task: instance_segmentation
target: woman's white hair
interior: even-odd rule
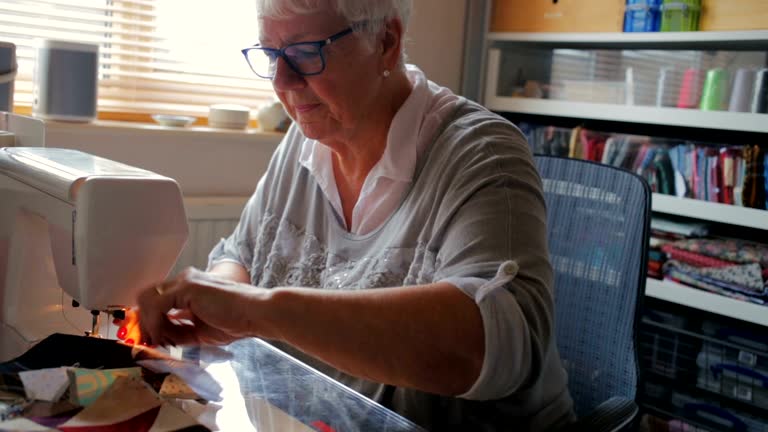
[[[330,8],[334,9],[339,15],[345,18],[354,31],[361,33],[372,43],[383,28],[387,20],[398,18],[403,24],[404,33],[407,28],[412,6],[412,0],[256,0],[256,4],[259,18],[266,18],[279,19],[299,15],[309,14]],[[402,42],[401,63],[405,61],[404,44]]]

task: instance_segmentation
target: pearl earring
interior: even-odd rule
[[[385,78],[388,78],[390,76],[390,72],[389,70],[385,70],[382,72],[382,76]]]

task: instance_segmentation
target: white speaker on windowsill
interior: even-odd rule
[[[0,111],[13,112],[14,88],[14,80],[17,72],[16,55],[16,47],[13,43],[0,41]]]
[[[94,120],[97,114],[98,60],[100,50],[98,45],[56,40],[38,40],[37,57],[35,67],[33,93],[33,115],[43,119],[78,122],[86,122]]]

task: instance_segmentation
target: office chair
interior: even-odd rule
[[[609,431],[620,430],[633,422],[639,410],[635,400],[638,384],[638,361],[636,352],[637,326],[640,319],[640,306],[645,289],[651,194],[648,184],[637,175],[611,166],[580,160],[536,155],[535,160],[541,175],[547,208],[547,224],[549,251],[555,275],[555,310],[557,345],[568,375],[569,387],[579,421],[567,430]]]

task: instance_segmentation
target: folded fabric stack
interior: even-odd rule
[[[668,258],[668,254],[664,251],[664,247],[673,242],[686,239],[693,237],[700,237],[708,235],[709,231],[709,225],[705,223],[695,222],[681,222],[657,216],[653,216],[651,224],[648,265],[648,276],[657,279],[663,279],[663,266]]]
[[[662,271],[663,265],[666,261],[666,255],[662,252],[660,248],[655,246],[652,241],[652,245],[649,249],[647,276],[656,279],[663,279],[663,273]]]
[[[663,266],[664,278],[709,291],[758,304],[766,304],[768,300],[768,246],[736,239],[718,239],[697,238],[674,241],[660,247],[667,255],[668,259]]]

